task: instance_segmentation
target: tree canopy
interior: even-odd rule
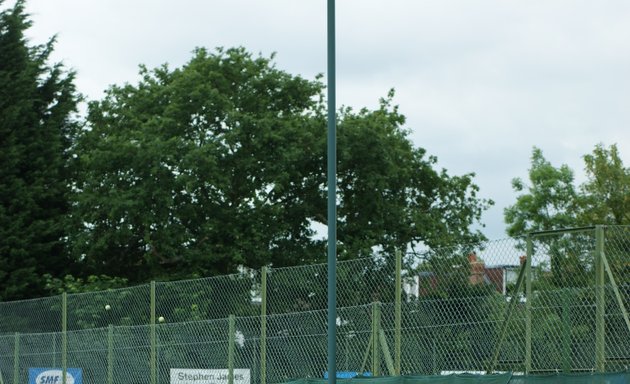
[[[165,65],[152,70],[142,67],[138,84],[111,87],[103,100],[90,103],[86,129],[80,134],[76,145],[77,173],[74,219],[76,225],[71,237],[74,252],[89,273],[123,277],[133,282],[156,278],[192,277],[232,272],[242,265],[253,268],[264,265],[285,266],[325,260],[324,242],[316,233],[317,224],[326,225],[326,180],[325,176],[326,126],[321,80],[308,80],[277,69],[271,57],[254,56],[241,48],[209,50],[197,49],[186,66],[172,70]],[[477,197],[478,188],[473,182],[473,174],[452,177],[444,170],[435,170],[437,160],[412,144],[403,126],[405,119],[392,104],[393,92],[383,99],[376,110],[342,108],[338,113],[339,257],[350,258],[419,243],[435,246],[456,242],[478,240],[483,235],[470,229],[491,202]]]
[[[54,38],[42,45],[30,45],[24,34],[31,24],[24,10],[24,2],[18,1],[12,8],[0,11],[0,112],[0,299],[15,299],[42,294],[45,287],[44,274],[64,275],[72,264],[65,247],[70,179],[67,159],[71,136],[76,124],[72,117],[78,98],[73,82],[74,76],[72,72],[68,72],[59,64],[48,64],[48,58],[53,49]]]
[[[584,156],[585,168],[588,179],[581,187],[582,198],[579,219],[581,223],[596,223],[616,225],[630,225],[630,168],[625,167],[620,157],[617,145],[612,145],[607,149],[599,143],[592,153]]]
[[[324,232],[326,221],[326,108],[321,78],[308,79],[285,72],[275,67],[274,57],[255,56],[241,48],[209,50],[196,49],[187,64],[173,70],[166,65],[152,69],[141,66],[138,83],[111,86],[102,99],[88,103],[85,118],[75,114],[80,98],[74,87],[74,73],[48,61],[54,46],[54,38],[42,45],[31,45],[24,35],[31,23],[21,0],[11,8],[0,12],[0,175],[0,300],[37,296],[66,289],[75,291],[136,283],[156,279],[173,279],[224,274],[269,265],[277,267],[320,262],[326,259]],[[437,159],[411,143],[404,117],[394,103],[394,91],[390,91],[374,110],[343,107],[338,110],[338,258],[349,259],[421,245],[433,247],[478,241],[484,236],[473,228],[492,201],[481,198],[472,173],[454,177],[437,166]],[[388,268],[375,262],[374,268]]]
[[[576,186],[573,171],[566,165],[555,167],[545,159],[541,150],[537,148],[533,148],[532,163],[529,173],[529,185],[519,178],[512,180],[513,189],[521,194],[517,197],[515,204],[505,209],[505,220],[508,225],[507,234],[514,236],[533,231],[585,226],[598,224],[617,225],[630,225],[630,168],[625,167],[614,144],[607,148],[602,144],[597,144],[592,153],[584,155],[585,169],[587,179],[582,185]]]

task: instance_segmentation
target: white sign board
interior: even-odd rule
[[[186,369],[170,368],[170,384],[228,384],[228,369]],[[250,384],[250,369],[234,369],[234,384]]]

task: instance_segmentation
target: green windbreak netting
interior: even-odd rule
[[[562,373],[545,375],[514,375],[509,373],[485,375],[463,374],[415,376],[385,377],[358,377],[350,379],[337,379],[337,383],[342,384],[630,384],[630,372],[620,372],[616,373],[593,373],[577,374],[573,373],[567,374]],[[285,384],[326,384],[328,380],[308,378],[292,381]]]
[[[384,377],[359,377],[348,379],[337,379],[337,384],[508,384],[512,376],[511,372],[501,374],[482,375],[464,374],[438,375],[414,376]],[[315,379],[309,378],[307,379],[302,379],[290,382],[285,384],[327,384],[327,379]]]
[[[616,373],[577,373],[561,374],[539,375],[534,375],[520,376],[514,375],[509,382],[511,384],[548,384],[552,383],[557,384],[630,384],[630,372],[620,372]]]

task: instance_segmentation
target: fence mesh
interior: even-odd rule
[[[350,374],[382,375],[415,374],[428,375],[455,372],[515,371],[528,373],[625,370],[630,362],[630,227],[596,227],[583,229],[530,234],[525,237],[434,250],[401,256],[402,270],[396,270],[396,255],[382,254],[337,263],[337,370]],[[194,383],[191,378],[171,376],[191,372],[213,375],[213,383],[228,383],[230,369],[236,384],[272,384],[304,377],[324,378],[327,365],[327,267],[323,264],[247,271],[232,275],[176,282],[158,282],[129,288],[13,302],[0,303],[0,383],[29,382],[29,368],[81,369],[85,383]],[[396,293],[397,277],[401,278],[400,297]]]
[[[61,316],[62,306],[61,295],[55,297],[51,297],[0,303],[0,334],[17,332],[24,333],[30,333],[53,332],[61,330]]]

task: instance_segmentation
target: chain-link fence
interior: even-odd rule
[[[402,255],[380,255],[337,263],[337,372],[371,375],[436,374],[451,372],[515,371],[529,373],[556,371],[617,371],[630,364],[630,322],[627,311],[630,301],[630,227],[595,227],[561,231],[533,233],[525,237]],[[238,274],[178,282],[158,282],[129,288],[14,302],[0,303],[0,384],[25,383],[47,369],[81,376],[84,383],[186,383],[203,382],[249,384],[278,383],[301,377],[325,377],[327,362],[327,265],[311,265],[287,268],[244,269]]]

